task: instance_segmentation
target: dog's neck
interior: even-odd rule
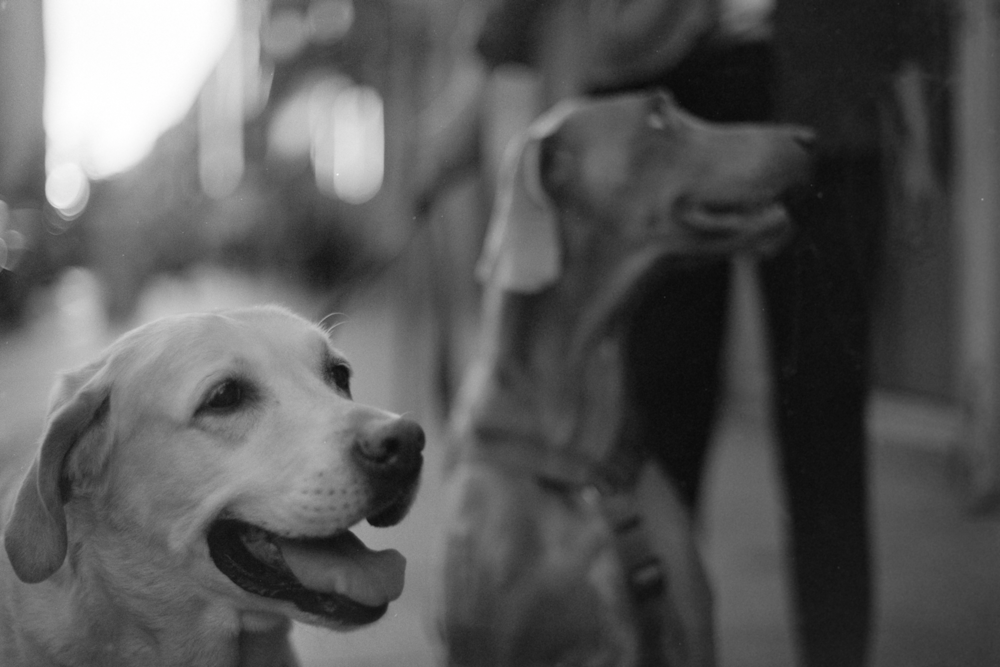
[[[469,437],[482,449],[503,442],[564,453],[599,465],[614,485],[630,485],[638,468],[637,448],[629,446],[630,439],[624,353],[626,326],[623,311],[633,291],[658,257],[657,252],[629,252],[620,239],[606,238],[568,248],[567,269],[556,283],[535,294],[512,293],[489,284],[486,290],[482,341],[492,347],[480,351],[479,366],[472,373],[471,386],[463,387],[462,410],[468,421],[458,426],[466,441]]]

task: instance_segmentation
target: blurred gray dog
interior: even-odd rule
[[[811,134],[798,128],[709,125],[680,110],[666,93],[650,93],[564,103],[537,120],[511,153],[501,177],[497,203],[480,269],[486,285],[482,347],[464,382],[450,428],[442,629],[448,664],[466,667],[567,665],[704,667],[715,663],[710,595],[688,516],[665,479],[640,450],[628,392],[623,345],[630,307],[646,276],[666,262],[778,248],[791,229],[781,197],[809,174]]]

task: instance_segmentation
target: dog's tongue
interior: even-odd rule
[[[322,540],[308,541],[277,539],[286,565],[303,586],[312,590],[327,593],[336,593],[368,606],[380,606],[399,598],[404,587],[405,559],[399,552],[391,549],[380,551],[369,550],[354,534],[345,531],[337,536]]]

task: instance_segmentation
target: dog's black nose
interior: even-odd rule
[[[406,475],[419,465],[422,459],[421,455],[425,442],[425,436],[422,427],[414,421],[403,417],[399,417],[371,425],[358,439],[355,449],[357,461],[368,471],[381,476]]]

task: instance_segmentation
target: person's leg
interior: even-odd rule
[[[720,361],[730,277],[729,262],[721,261],[707,265],[676,267],[664,275],[645,294],[635,311],[629,338],[630,389],[638,408],[643,447],[656,457],[677,485],[683,501],[693,510],[697,503],[707,450],[716,413],[720,383]],[[771,51],[767,44],[759,43],[697,51],[659,80],[648,82],[647,86],[668,88],[680,106],[703,119],[719,122],[749,122],[766,120],[771,115]],[[618,91],[606,90],[597,93],[609,94]]]
[[[790,248],[763,266],[762,276],[769,317],[775,392],[775,412],[791,532],[790,540],[796,617],[805,666],[855,667],[864,664],[869,642],[872,600],[868,526],[865,409],[868,391],[869,343],[869,294],[884,211],[878,160],[870,157],[861,159],[819,159],[815,176],[816,190],[792,208],[799,236]]]
[[[682,500],[692,510],[697,504],[707,447],[714,421],[720,378],[720,356],[730,271],[728,263],[719,263],[711,266],[671,272],[658,281],[638,303],[629,328],[627,349],[630,393],[637,409],[643,450],[655,456],[670,478],[676,483]]]

